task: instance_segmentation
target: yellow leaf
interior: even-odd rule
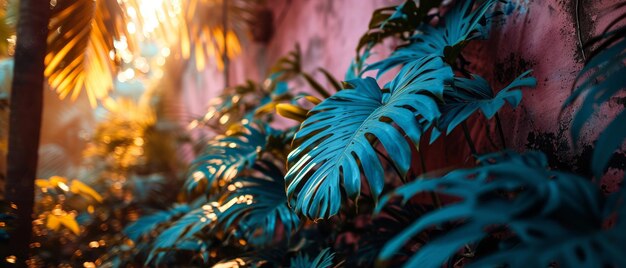
[[[77,180],[73,180],[70,187],[71,192],[85,196],[90,197],[94,199],[98,202],[102,202],[103,199],[101,195],[92,188],[85,184]]]
[[[273,112],[277,104],[277,103],[272,101],[258,108],[257,109],[255,112],[256,115],[271,113]]]
[[[316,105],[322,102],[321,101],[320,99],[316,97],[311,95],[306,95],[308,96],[303,97],[307,100],[312,103]]]
[[[309,111],[298,106],[290,104],[277,104],[276,109],[279,115],[291,119],[301,122],[303,122],[306,118],[308,112]]]
[[[80,229],[78,224],[76,220],[75,219],[75,215],[70,213],[71,214],[66,214],[61,216],[57,216],[61,224],[72,231],[76,235],[80,234]]]
[[[68,182],[67,178],[66,178],[59,176],[53,176],[49,178],[49,182],[52,187],[54,187],[58,185],[60,183],[66,183]]]
[[[40,188],[45,189],[45,188],[49,188],[53,187],[49,182],[48,180],[42,179],[36,179],[35,181],[35,185]]]
[[[58,231],[62,225],[63,226],[71,231],[76,235],[80,234],[80,227],[75,219],[75,215],[71,213],[66,213],[64,210],[61,215],[56,215],[52,213],[48,214],[46,226],[49,229],[53,231]]]
[[[47,218],[47,220],[46,227],[51,230],[56,231],[59,229],[60,225],[60,223],[59,216],[53,215],[54,214],[49,214]]]

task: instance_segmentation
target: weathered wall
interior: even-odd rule
[[[575,148],[570,142],[568,126],[571,120],[571,110],[560,114],[562,103],[569,96],[573,80],[580,69],[584,58],[580,45],[603,29],[611,15],[604,16],[612,0],[512,0],[504,9],[506,14],[494,26],[489,40],[475,42],[466,49],[467,58],[471,61],[470,70],[488,79],[497,89],[509,82],[527,69],[533,69],[538,82],[537,88],[525,90],[522,105],[514,111],[506,107],[501,114],[507,145],[518,150],[527,149],[537,149],[546,152],[553,168],[572,169],[587,175],[591,147],[590,142],[597,134],[595,130],[601,128],[606,120],[587,127],[583,134],[584,142]],[[248,44],[242,57],[233,63],[231,82],[242,82],[247,77],[257,80],[264,75],[268,66],[299,43],[302,49],[305,69],[311,71],[322,66],[341,79],[355,54],[354,50],[361,34],[365,32],[372,10],[401,2],[388,0],[269,0],[268,6],[274,11],[275,33],[268,45]],[[461,131],[457,129],[450,136],[427,147],[423,146],[429,170],[455,165],[466,165],[470,161],[469,152]],[[477,116],[470,121],[471,132],[480,152],[489,152],[499,149],[501,142],[495,130],[495,124]],[[204,78],[204,87],[213,92],[206,96],[217,94],[222,82],[215,72]],[[391,40],[376,49],[374,59],[387,55],[396,44]],[[614,168],[623,168],[625,155],[616,153],[616,161],[610,164]],[[199,113],[206,108],[198,106],[194,110]]]

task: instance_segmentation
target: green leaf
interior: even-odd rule
[[[514,109],[521,102],[522,94],[520,88],[525,87],[536,87],[536,78],[530,77],[531,69],[518,77],[507,86],[494,95],[494,91],[485,79],[477,75],[472,75],[473,79],[462,78],[458,77],[455,78],[453,87],[447,87],[444,93],[444,102],[439,105],[442,115],[438,122],[438,127],[448,134],[457,126],[468,118],[475,112],[480,109],[487,119],[491,119],[502,107],[507,101]],[[436,135],[431,135],[431,142],[438,137]]]
[[[411,159],[411,146],[417,145],[423,132],[440,115],[432,96],[443,92],[444,82],[450,80],[453,75],[451,69],[439,57],[427,57],[407,65],[389,85],[390,94],[384,94],[374,79],[370,78],[348,81],[355,88],[343,90],[323,101],[312,110],[295,137],[293,149],[288,158],[289,170],[286,176],[287,188],[290,204],[296,212],[310,218],[327,218],[337,213],[341,203],[341,185],[349,198],[359,197],[361,186],[361,169],[365,175],[375,201],[381,193],[384,182],[384,171],[372,144],[372,139],[376,138],[390,154],[392,161],[403,174],[407,172]],[[404,135],[414,144],[409,145]],[[398,130],[391,122],[397,125]]]
[[[417,60],[427,55],[434,55],[444,57],[448,63],[454,63],[457,57],[468,42],[475,39],[487,38],[486,33],[488,28],[487,19],[488,10],[499,0],[486,0],[476,10],[471,11],[474,1],[467,1],[457,2],[456,6],[445,16],[445,21],[444,26],[434,27],[427,25],[420,26],[419,32],[411,38],[410,42],[407,46],[401,47],[392,53],[388,58],[372,64],[366,67],[364,71],[374,70],[378,70],[378,77],[396,66]]]
[[[480,157],[481,166],[473,169],[453,171],[441,178],[418,180],[399,188],[383,200],[388,200],[393,196],[401,196],[404,201],[421,192],[434,192],[462,199],[423,216],[388,243],[378,257],[383,261],[388,260],[412,237],[432,227],[451,222],[460,223],[450,231],[427,243],[414,255],[410,257],[404,267],[439,267],[463,246],[475,243],[497,228],[507,228],[514,236],[501,242],[497,251],[470,264],[477,267],[547,267],[554,261],[561,267],[625,266],[626,262],[625,254],[619,254],[626,244],[625,224],[624,219],[618,218],[616,226],[606,229],[601,225],[609,216],[626,208],[622,202],[608,202],[591,182],[576,175],[548,170],[546,157],[540,153],[529,153],[522,155],[511,153],[502,153]]]

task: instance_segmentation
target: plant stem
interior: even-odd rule
[[[583,61],[586,61],[586,57],[584,49],[584,44],[582,38],[580,18],[580,10],[579,12],[580,4],[580,0],[575,0],[575,7],[576,29],[578,41],[580,48]]]
[[[389,163],[393,168],[399,177],[403,182],[405,178],[404,177],[393,161],[385,154],[382,152],[377,148],[376,149],[376,144],[373,144],[372,147],[375,151]]]
[[[437,193],[435,192],[430,192],[431,198],[436,208],[440,208],[442,207],[442,203]],[[422,168],[422,174],[425,174],[427,171],[425,163],[424,158],[423,152],[420,150],[418,150],[420,158],[420,160]]]
[[[495,113],[496,125],[496,126],[498,130],[500,138],[502,143],[503,149],[506,149],[507,147],[507,146],[504,134],[502,127],[501,121],[499,116],[497,112]]]
[[[471,138],[467,125],[465,121],[464,120],[461,124],[465,137],[471,152],[473,155],[477,155],[477,152],[474,144]]]

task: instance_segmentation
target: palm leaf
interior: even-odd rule
[[[193,56],[194,62],[198,71],[204,69],[206,63],[206,59],[215,59],[218,69],[224,69],[224,64],[222,54],[227,48],[228,52],[227,57],[232,58],[241,53],[241,39],[247,35],[248,31],[248,26],[253,22],[254,16],[254,12],[258,5],[259,0],[220,0],[216,1],[198,0],[182,1],[182,11],[176,28],[179,33],[172,41],[180,44],[183,58],[189,58]],[[228,14],[227,21],[227,33],[224,35],[224,3],[227,3]]]
[[[446,88],[444,92],[444,101],[440,106],[442,115],[438,122],[438,128],[445,131],[447,135],[459,124],[464,121],[475,112],[480,109],[487,119],[491,119],[502,106],[507,102],[514,108],[518,106],[522,98],[521,87],[532,87],[536,86],[536,79],[529,76],[531,72],[530,69],[518,77],[507,86],[495,94],[494,91],[485,79],[477,75],[473,75],[473,79],[461,78],[457,76],[454,80],[454,86]],[[431,136],[431,142],[435,140],[438,136],[439,132],[435,130]]]
[[[620,202],[607,202],[595,186],[587,180],[576,175],[547,170],[547,160],[542,153],[528,153],[524,155],[510,153],[489,155],[479,159],[484,165],[473,169],[454,171],[438,179],[417,180],[398,189],[390,196],[397,195],[406,200],[420,192],[435,192],[463,199],[423,216],[388,243],[378,257],[382,260],[388,260],[412,237],[432,227],[451,222],[461,222],[460,226],[426,244],[408,260],[404,267],[439,267],[462,247],[479,241],[498,227],[505,227],[513,233],[515,237],[502,242],[498,251],[473,263],[478,267],[545,267],[555,262],[564,267],[624,266],[626,262],[624,255],[618,253],[626,244],[626,235],[621,231],[625,227],[623,218],[618,219],[616,226],[604,230],[602,224],[614,211],[626,209]]]
[[[408,0],[400,5],[386,7],[375,10],[369,23],[369,29],[360,39],[356,49],[358,55],[363,47],[371,47],[382,42],[386,37],[397,36],[403,37],[407,33],[412,35],[418,27],[425,21],[430,10],[437,7],[441,4],[441,0],[433,1],[419,1],[419,7],[416,5],[414,0]]]
[[[302,61],[302,53],[299,44],[296,44],[295,49],[291,51],[286,55],[280,58],[270,69],[270,73],[272,74],[268,80],[272,82],[277,81],[287,81],[301,76],[311,88],[323,98],[327,98],[332,94],[326,90],[323,85],[311,76],[313,75],[303,70]],[[322,68],[317,68],[319,70],[333,87],[337,91],[341,90],[342,88],[340,84],[329,72]]]
[[[73,100],[77,98],[84,87],[91,105],[95,107],[97,101],[106,97],[113,86],[115,70],[119,62],[110,56],[111,51],[116,51],[113,40],[125,40],[131,50],[134,46],[132,37],[127,31],[127,19],[124,14],[123,5],[115,1],[59,0],[54,8],[53,15],[49,25],[48,50],[45,60],[46,67],[45,74],[51,87],[57,91],[61,100],[71,94]]]
[[[372,144],[372,138],[377,138],[390,154],[391,158],[400,171],[404,174],[408,170],[411,158],[410,146],[405,139],[403,133],[394,127],[390,122],[396,123],[414,144],[418,143],[422,133],[439,114],[435,101],[429,94],[439,95],[443,93],[444,81],[452,79],[452,71],[439,57],[427,57],[407,65],[389,85],[390,94],[384,94],[374,79],[370,78],[348,81],[355,88],[341,91],[316,106],[302,125],[295,137],[293,149],[288,158],[289,170],[286,176],[287,190],[291,205],[297,213],[302,214],[310,218],[327,218],[337,213],[341,202],[341,185],[350,199],[359,196],[361,187],[360,176],[362,169],[369,183],[372,195],[376,200],[382,191],[384,176],[384,171]]]
[[[197,190],[207,192],[226,185],[229,181],[246,168],[251,168],[254,163],[266,146],[268,137],[267,133],[254,127],[253,125],[249,124],[243,126],[241,131],[232,134],[227,136],[218,136],[208,144],[198,158],[194,160],[190,169],[189,174],[184,186],[188,193]]]
[[[139,218],[138,220],[131,224],[126,227],[123,232],[131,239],[136,242],[143,236],[150,232],[150,231],[155,230],[158,225],[163,224],[182,214],[188,213],[190,209],[188,205],[182,204],[180,205],[174,205],[171,209],[163,211],[156,212],[156,213]]]
[[[238,237],[242,238],[255,245],[264,245],[274,241],[277,235],[278,227],[282,226],[287,237],[298,227],[300,220],[287,205],[287,201],[284,189],[284,174],[280,168],[270,161],[264,160],[259,160],[253,167],[253,176],[242,176],[234,179],[226,192],[220,199],[227,200],[243,196],[252,196],[251,202],[246,206],[234,206],[223,212],[221,216],[217,221],[217,228],[225,232],[236,232]]]
[[[626,67],[624,63],[626,56],[626,37],[625,39],[626,27],[622,27],[615,30],[611,30],[593,40],[591,44],[598,43],[598,47],[593,53],[583,69],[579,74],[575,83],[576,88],[565,102],[563,107],[571,106],[576,100],[583,98],[582,102],[575,114],[572,122],[571,133],[574,143],[578,141],[584,125],[595,112],[595,106],[605,103],[612,97],[623,92],[626,84]],[[591,164],[593,173],[597,176],[601,176],[607,166],[613,151],[620,147],[626,135],[626,129],[622,126],[626,116],[626,112],[622,111],[599,136],[593,155]]]
[[[250,242],[254,245],[263,245],[273,242],[278,232],[278,221],[284,227],[285,233],[289,234],[299,225],[299,219],[287,206],[282,172],[270,162],[264,161],[259,161],[254,165],[255,173],[261,176],[244,176],[234,179],[230,185],[224,189],[224,193],[218,196],[218,201],[209,202],[188,212],[168,226],[155,240],[146,263],[150,263],[153,259],[158,264],[170,253],[188,249],[180,247],[184,243],[195,243],[203,237],[221,237],[225,235],[234,234],[235,238]],[[151,220],[162,220],[172,213],[157,213],[152,217],[148,217],[141,223],[147,223]],[[140,229],[138,226],[132,229]]]
[[[456,60],[456,58],[469,41],[481,38],[486,38],[487,24],[487,17],[489,9],[499,0],[486,0],[476,10],[471,11],[474,1],[463,1],[458,3],[445,17],[445,26],[435,27],[427,25],[420,27],[418,33],[412,37],[409,45],[400,48],[393,52],[388,58],[372,64],[366,67],[363,71],[378,70],[378,77],[398,65],[404,64],[421,58],[427,55],[435,55],[444,57],[448,63],[453,64]]]
[[[217,217],[215,211],[219,212],[218,206],[210,205],[206,205],[202,207],[194,209],[185,214],[160,233],[155,239],[145,263],[148,264],[154,261],[156,265],[162,263],[170,253],[182,250],[188,250],[189,242],[193,245],[203,245],[202,240],[192,237],[197,233],[214,222]],[[195,248],[191,251],[199,251],[199,249]]]
[[[326,248],[319,253],[315,258],[311,260],[311,258],[307,255],[302,254],[298,254],[296,257],[292,258],[290,266],[292,268],[326,268],[331,267],[333,263],[333,259],[335,254],[330,251],[330,248]]]

